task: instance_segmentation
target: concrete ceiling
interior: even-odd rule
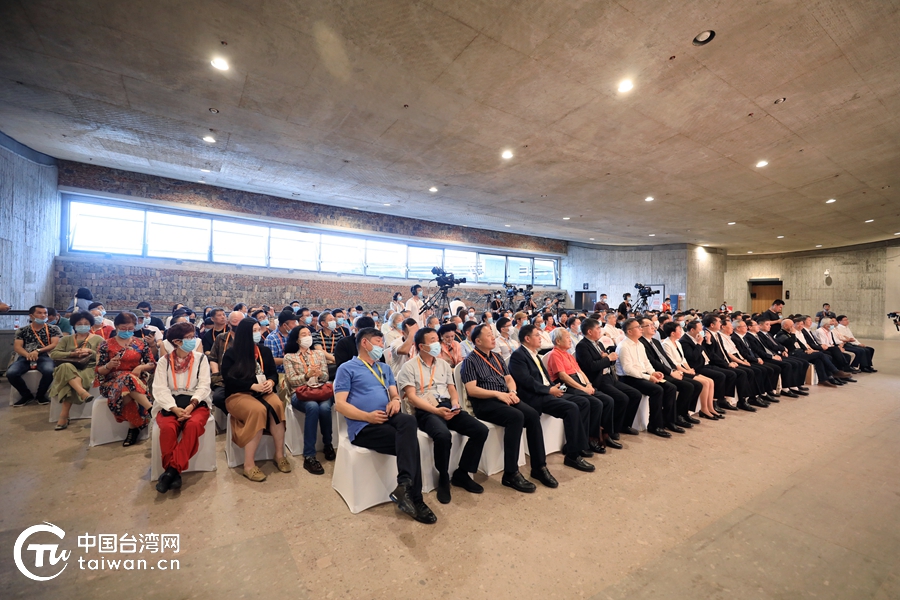
[[[692,0],[433,0],[429,1],[169,0],[7,0],[0,3],[0,129],[21,142],[56,157],[345,207],[598,244],[705,243],[736,253],[793,251],[889,239],[900,229],[900,0]],[[712,43],[694,47],[691,39],[706,28],[716,31]],[[215,56],[229,60],[228,72],[209,66]],[[625,77],[635,82],[630,93],[616,91]]]

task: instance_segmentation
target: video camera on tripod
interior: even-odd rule
[[[897,330],[900,331],[900,313],[892,312],[887,314],[888,318],[891,319]]]
[[[438,286],[443,289],[448,289],[460,284],[466,283],[467,282],[466,278],[456,278],[452,272],[448,273],[440,267],[433,267],[431,271],[435,276],[434,280]]]
[[[650,287],[640,283],[636,283],[634,287],[638,290],[639,297],[646,299],[653,295],[659,294],[661,290],[652,290]]]

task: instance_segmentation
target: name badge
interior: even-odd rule
[[[256,378],[258,383],[261,384],[265,383],[266,379],[266,377],[264,373],[259,373],[261,374],[257,374]]]

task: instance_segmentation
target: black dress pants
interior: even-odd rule
[[[649,417],[648,428],[652,430],[665,427],[668,422],[667,415],[663,415],[663,402],[666,392],[661,384],[647,380],[628,376],[621,376],[620,381],[633,388],[643,395],[648,396],[649,402]],[[670,401],[674,406],[674,401]],[[674,385],[672,388],[674,392]]]
[[[724,400],[726,396],[734,395],[736,376],[728,369],[722,369],[709,365],[696,369],[697,374],[703,375],[713,380],[714,384],[714,398],[717,400]]]
[[[465,411],[461,410],[450,420],[446,420],[439,415],[421,410],[416,410],[416,418],[419,428],[432,438],[434,445],[434,464],[440,475],[448,475],[452,441],[451,430],[469,438],[465,441],[458,468],[467,473],[476,473],[489,430],[483,423]]]
[[[601,375],[593,384],[596,390],[612,398],[615,404],[613,419],[613,431],[605,430],[609,433],[620,433],[624,428],[632,426],[638,410],[642,396],[641,392],[619,380],[614,378],[610,375]]]
[[[793,375],[790,386],[793,387],[804,386],[806,374],[809,366],[809,362],[800,358],[793,356],[789,356],[787,357],[782,357],[782,362],[785,366],[790,365],[793,371]]]
[[[702,383],[695,381],[688,376],[683,376],[680,380],[670,376],[666,376],[666,381],[675,386],[677,392],[675,416],[687,417],[689,413],[696,405],[703,388]],[[672,423],[675,422],[673,417]]]
[[[612,433],[614,425],[615,411],[615,402],[613,398],[601,392],[596,387],[593,396],[583,391],[570,388],[566,393],[571,395],[585,398],[590,403],[590,419],[586,434],[587,439],[594,438],[602,440],[601,427],[605,433]]]
[[[399,484],[407,486],[410,499],[415,502],[422,500],[422,487],[419,448],[417,436],[417,426],[416,417],[403,413],[397,413],[381,424],[367,424],[357,434],[352,444],[381,453],[396,456],[398,472],[397,480]]]
[[[521,401],[513,405],[508,405],[504,402],[491,398],[475,398],[470,396],[473,412],[478,419],[497,425],[504,428],[504,473],[512,474],[518,471],[518,460],[521,436],[524,427],[530,452],[532,469],[537,469],[546,465],[546,459],[542,428],[540,422],[540,413],[527,404]]]
[[[587,432],[590,426],[591,410],[589,396],[572,394],[567,391],[560,397],[549,395],[531,397],[524,401],[539,413],[544,413],[562,420],[565,433],[567,456],[574,458],[579,457],[582,450],[586,450],[588,446]],[[532,444],[529,439],[529,450]]]

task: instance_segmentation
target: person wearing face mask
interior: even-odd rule
[[[380,314],[376,311],[372,310],[374,311],[371,311],[370,315],[377,327],[379,325],[380,319]]]
[[[149,302],[143,301],[136,306],[138,311],[142,311],[146,317],[150,317],[150,321],[144,325],[149,325],[161,331],[165,329],[165,326],[163,322],[160,318],[152,316],[152,306]]]
[[[335,369],[344,363],[350,360],[357,355],[356,338],[356,332],[338,341],[334,353],[334,365]],[[375,321],[370,317],[364,317],[357,318],[356,325],[356,331],[366,328],[375,327]]]
[[[412,359],[416,352],[416,346],[414,342],[414,338],[416,331],[420,328],[415,319],[409,318],[402,323],[402,337],[395,340],[385,352],[386,357],[388,364],[392,367],[393,372],[398,373],[404,364],[408,361]]]
[[[398,471],[397,486],[389,496],[400,510],[422,524],[435,524],[437,518],[422,498],[421,463],[416,418],[402,412],[400,398],[393,372],[379,361],[384,351],[384,338],[375,328],[364,328],[357,335],[358,356],[339,367],[334,385],[335,409],[346,418],[348,436],[351,444],[381,453],[395,455]]]
[[[393,294],[392,299],[388,308],[393,311],[398,313],[403,311],[406,307],[403,301],[403,297],[401,292],[397,292]]]
[[[607,311],[609,310],[609,306],[607,300],[607,294],[603,293],[600,296],[598,301],[594,305],[593,310],[594,312]]]
[[[173,325],[167,332],[166,337],[175,350],[163,357],[157,364],[152,386],[154,401],[152,412],[159,429],[159,442],[163,472],[157,481],[156,489],[160,493],[165,493],[170,489],[178,489],[182,486],[181,474],[188,466],[190,459],[199,450],[199,438],[204,434],[211,407],[210,373],[209,362],[198,343],[193,326],[186,323]]]
[[[302,325],[292,330],[285,346],[284,364],[285,370],[285,381],[290,393],[291,405],[297,410],[305,414],[303,455],[304,459],[303,468],[312,474],[319,475],[324,474],[324,469],[316,457],[317,426],[322,432],[324,458],[328,461],[335,461],[336,453],[332,443],[332,423],[333,393],[328,394],[327,398],[320,399],[323,389],[332,387],[328,382],[328,366],[324,351],[312,348],[313,337],[308,327]],[[356,342],[351,338],[344,338],[341,343],[350,340]],[[360,320],[372,321],[368,318],[364,317]]]
[[[326,310],[320,313],[318,317],[319,328],[313,334],[313,347],[324,350],[329,366],[330,378],[332,381],[337,369],[334,355],[338,341],[345,337],[342,328],[339,328],[336,320],[334,316],[331,312]]]
[[[494,333],[496,338],[498,332],[495,324],[494,313],[490,311],[485,311],[481,316],[481,323],[489,325]]]
[[[336,322],[336,331],[340,333],[342,338],[350,335],[350,330],[349,323],[345,315],[345,312],[340,308],[336,308],[331,310]]]
[[[390,315],[385,325],[382,329],[385,345],[389,347],[394,340],[402,336],[402,326],[403,318],[402,313],[397,312]]]
[[[53,382],[50,388],[50,396],[57,398],[62,405],[59,418],[55,430],[65,430],[69,423],[69,414],[72,404],[82,404],[93,399],[89,392],[95,379],[95,370],[97,358],[97,350],[104,339],[91,333],[93,317],[89,312],[75,312],[70,319],[74,328],[74,334],[62,338],[50,354],[51,358],[58,363],[53,372]]]
[[[433,315],[426,318],[426,327],[428,327],[437,330],[440,324],[438,317]]]
[[[456,342],[461,343],[465,338],[462,332],[464,323],[463,317],[456,315],[450,318],[448,324],[455,327],[454,338]]]
[[[71,324],[70,319],[59,315],[58,311],[52,307],[48,307],[47,310],[48,315],[47,320],[48,325],[56,325],[64,335],[71,335],[73,331]]]
[[[225,352],[221,366],[226,395],[226,406],[232,426],[232,442],[245,450],[243,476],[254,482],[263,482],[267,477],[255,463],[254,457],[265,428],[272,435],[274,442],[274,464],[281,473],[289,473],[292,469],[290,461],[284,456],[285,416],[284,404],[277,394],[279,376],[271,350],[262,344],[261,328],[256,320],[245,317],[235,329],[233,346]]]
[[[472,480],[469,474],[477,471],[485,441],[488,435],[488,428],[474,417],[461,409],[451,367],[447,362],[438,359],[441,349],[438,332],[430,328],[422,328],[415,332],[415,343],[418,350],[416,357],[403,365],[397,376],[397,384],[405,399],[404,411],[415,416],[419,428],[433,439],[434,445],[434,464],[438,472],[437,499],[444,505],[451,501],[451,483],[472,493],[483,493],[483,487]],[[457,468],[451,477],[449,471],[451,448],[451,430],[467,437]]]
[[[448,323],[440,327],[437,331],[441,346],[440,358],[445,361],[453,368],[458,364],[462,362],[463,358],[460,345],[456,338],[457,333],[460,333],[454,324]]]
[[[101,394],[107,398],[108,406],[117,422],[128,422],[130,427],[123,444],[127,447],[136,443],[140,432],[149,422],[152,405],[152,395],[149,385],[150,374],[156,369],[156,362],[149,347],[143,340],[134,337],[134,330],[138,318],[131,312],[120,312],[114,321],[116,329],[115,335],[98,346],[97,372]]]
[[[550,332],[546,330],[546,324],[544,320],[544,316],[540,314],[534,316],[533,324],[537,331],[540,337],[540,348],[538,353],[542,355],[552,350],[553,346],[552,340],[550,336]]]
[[[105,309],[103,304],[99,302],[94,302],[89,305],[90,306],[89,310],[95,317],[95,321],[98,316],[102,321],[103,327],[110,327],[114,328],[114,321],[106,318],[107,311]]]
[[[262,309],[258,309],[251,312],[250,316],[255,319],[260,323],[261,328],[261,332],[263,340],[267,339],[271,332],[269,328],[270,321],[267,314]]]
[[[460,350],[463,358],[465,359],[475,348],[474,342],[470,338],[471,332],[477,325],[474,319],[464,322],[462,332],[464,338],[460,345]]]
[[[525,312],[519,311],[514,314],[512,318],[512,325],[510,330],[510,334],[514,339],[518,339],[518,331],[525,325],[530,323],[528,316]]]
[[[50,404],[46,395],[53,381],[54,364],[50,354],[57,346],[62,334],[58,327],[47,324],[47,308],[41,305],[36,305],[29,308],[30,326],[16,330],[13,349],[18,356],[8,369],[5,376],[22,397],[13,406],[18,407],[24,406],[36,398],[26,384],[23,377],[29,370],[36,370],[42,375],[36,396],[38,404]]]
[[[412,285],[410,289],[412,296],[406,303],[405,309],[410,311],[410,317],[416,320],[419,327],[424,326],[424,319],[431,314],[431,310],[425,312],[428,314],[422,314],[421,310],[424,305],[424,292],[421,285]]]
[[[582,320],[576,316],[568,318],[567,325],[567,329],[569,332],[572,342],[568,352],[573,355],[575,354],[575,349],[578,343],[583,339],[583,335],[581,331],[581,324]]]
[[[94,319],[94,324],[91,332],[106,339],[113,335],[114,328],[111,322],[108,325],[104,317],[105,311],[100,303],[95,302],[90,304],[91,308],[88,310]]]
[[[496,338],[496,345],[493,351],[499,354],[508,366],[510,357],[520,346],[519,340],[513,337],[511,332],[512,328],[510,319],[502,318],[497,322],[497,329],[499,333]]]

